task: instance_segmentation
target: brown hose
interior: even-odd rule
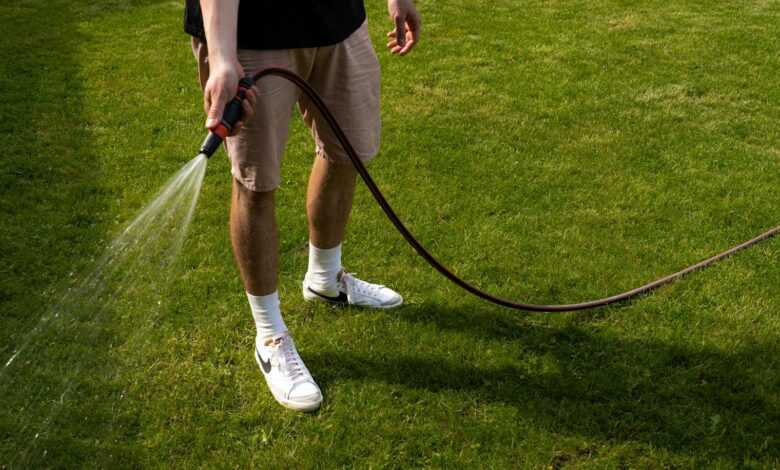
[[[539,312],[559,312],[581,310],[595,308],[627,300],[649,292],[674,281],[694,271],[704,268],[737,252],[774,236],[780,233],[780,226],[775,227],[750,240],[670,275],[631,290],[612,296],[580,303],[556,305],[525,304],[498,297],[478,288],[457,276],[442,264],[420,244],[400,220],[371,177],[336,120],[319,95],[303,78],[288,70],[279,68],[267,68],[256,73],[253,77],[255,82],[264,76],[277,75],[295,84],[311,99],[331,128],[359,174],[375,199],[392,223],[407,241],[430,265],[455,284],[478,297],[498,305],[520,310]]]

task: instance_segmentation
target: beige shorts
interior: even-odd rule
[[[238,50],[238,57],[246,75],[268,67],[282,67],[297,73],[311,83],[331,110],[363,162],[367,162],[378,153],[380,138],[380,67],[368,33],[367,23],[365,22],[342,43],[326,47],[276,50]],[[273,190],[280,185],[280,169],[294,104],[298,103],[302,115],[314,138],[316,155],[338,164],[351,164],[331,130],[307,98],[301,94],[295,85],[280,77],[266,76],[254,85],[257,101],[254,115],[237,135],[226,140],[232,175],[249,190],[262,192]],[[201,86],[205,85],[209,71],[206,45],[193,38],[193,51],[198,61]]]

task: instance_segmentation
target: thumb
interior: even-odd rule
[[[206,95],[207,117],[205,127],[209,129],[212,129],[218,125],[222,117],[224,107],[227,100],[223,97],[219,90],[213,90]]]
[[[222,105],[221,107],[219,100],[212,100],[211,105],[208,110],[206,122],[205,127],[209,129],[215,128],[220,121]]]

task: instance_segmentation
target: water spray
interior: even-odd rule
[[[482,290],[459,277],[435,258],[411,233],[396,214],[370,175],[335,118],[320,96],[306,80],[289,70],[280,68],[268,68],[241,79],[236,95],[226,106],[220,123],[209,133],[200,149],[199,156],[209,157],[218,150],[219,146],[236,124],[241,116],[241,105],[249,88],[264,76],[274,75],[285,79],[296,85],[312,102],[332,130],[357,171],[373,196],[391,222],[417,253],[442,275],[466,291],[486,301],[513,309],[536,312],[559,312],[591,309],[629,300],[638,296],[643,295],[679,279],[692,272],[709,266],[734,254],[780,233],[779,225],[745,242],[674,273],[625,292],[599,299],[570,304],[548,305],[523,303],[499,297]]]

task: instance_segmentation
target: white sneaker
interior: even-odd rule
[[[255,358],[275,399],[282,405],[288,408],[299,411],[311,411],[317,409],[322,401],[322,395],[320,390],[299,355],[289,334],[286,332],[267,341],[263,344],[256,344]]]
[[[302,287],[304,299],[308,301],[323,301],[336,304],[361,306],[362,307],[387,309],[399,306],[403,303],[403,298],[396,292],[382,285],[370,283],[359,279],[349,273],[342,271],[337,284],[339,294],[335,296],[315,290],[311,287],[307,278],[303,279]]]

